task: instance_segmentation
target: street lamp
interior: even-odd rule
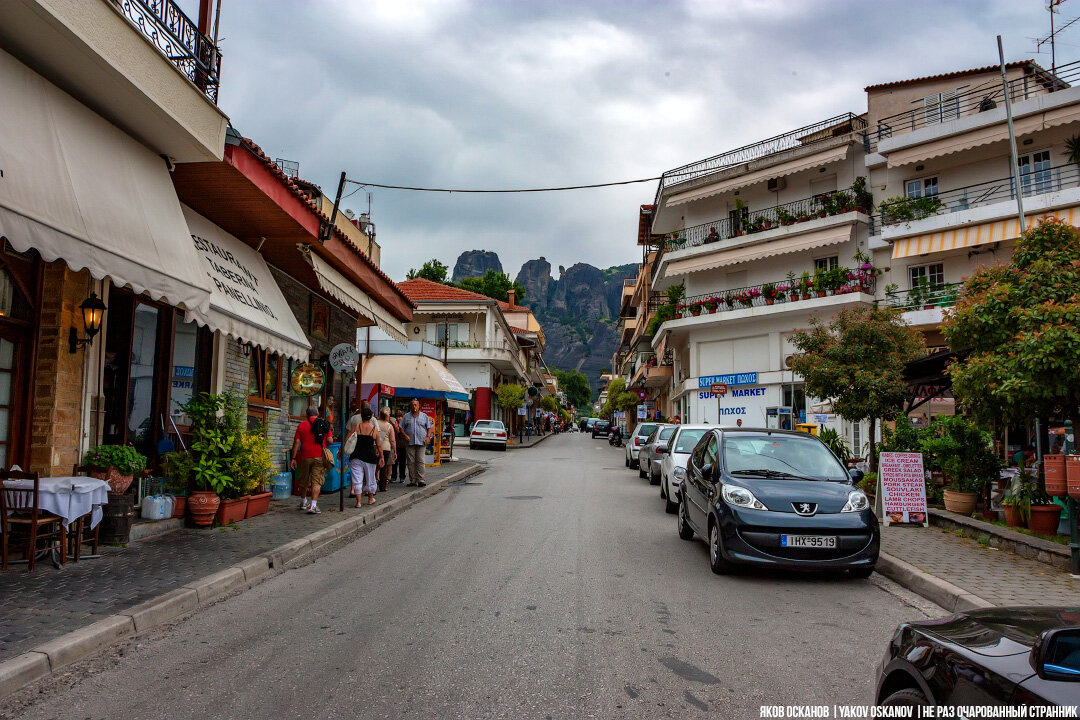
[[[93,339],[100,330],[102,325],[104,314],[107,308],[103,301],[93,292],[79,305],[83,316],[86,338],[79,338],[77,330],[73,325],[69,330],[69,352],[74,355],[80,347],[92,344]]]

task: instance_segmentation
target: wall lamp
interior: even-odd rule
[[[250,357],[251,353],[251,344],[243,341],[241,339],[237,339],[237,343],[240,347],[243,353],[244,357]]]
[[[93,339],[101,329],[104,315],[107,308],[103,301],[92,291],[88,297],[79,305],[83,316],[86,338],[79,338],[76,328],[72,326],[69,330],[69,352],[74,355],[79,348],[92,344]]]

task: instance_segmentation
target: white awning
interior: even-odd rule
[[[440,362],[423,355],[377,355],[365,359],[362,368],[363,382],[376,382],[393,386],[398,395],[418,397],[433,397],[457,402],[450,407],[467,409],[469,393],[453,374]]]
[[[402,322],[394,318],[375,300],[310,250],[310,245],[300,243],[298,247],[315,272],[322,289],[340,302],[356,311],[369,322],[364,326],[376,325],[398,342],[404,345],[408,345],[408,339]]]
[[[804,251],[847,242],[854,238],[854,224],[840,225],[751,244],[728,250],[707,251],[676,259],[670,262],[666,273],[674,276],[695,272],[714,269],[752,261],[757,261],[778,255]]]
[[[212,286],[207,322],[209,327],[226,335],[293,359],[305,361],[310,357],[310,344],[261,255],[255,250],[187,206],[181,206],[190,232],[190,241]]]
[[[211,284],[199,267],[165,161],[5,52],[0,51],[0,216],[0,233],[18,251],[36,250],[47,263],[62,258],[73,271],[86,268],[95,279],[111,278],[113,283],[187,310],[189,314],[205,324],[210,301]]]

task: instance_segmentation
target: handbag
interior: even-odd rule
[[[323,446],[322,451],[322,455],[323,461],[325,466],[330,467],[334,466],[335,462],[333,454],[329,448]]]
[[[342,452],[347,456],[351,456],[356,447],[357,439],[357,434],[354,432],[347,437],[343,444]]]

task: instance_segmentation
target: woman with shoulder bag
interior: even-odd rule
[[[378,488],[380,492],[386,490],[390,478],[391,468],[395,462],[396,442],[396,434],[394,426],[390,421],[390,407],[383,407],[379,412],[379,418],[376,422],[379,439],[379,446],[383,459],[383,464],[379,467],[378,476]]]
[[[349,466],[353,493],[356,497],[356,507],[361,507],[364,494],[368,495],[368,504],[375,504],[375,496],[377,489],[377,469],[383,465],[383,457],[378,448],[379,437],[377,426],[372,420],[373,415],[371,409],[365,405],[358,416],[354,416],[350,421],[350,436],[355,435],[355,445],[350,455]]]

